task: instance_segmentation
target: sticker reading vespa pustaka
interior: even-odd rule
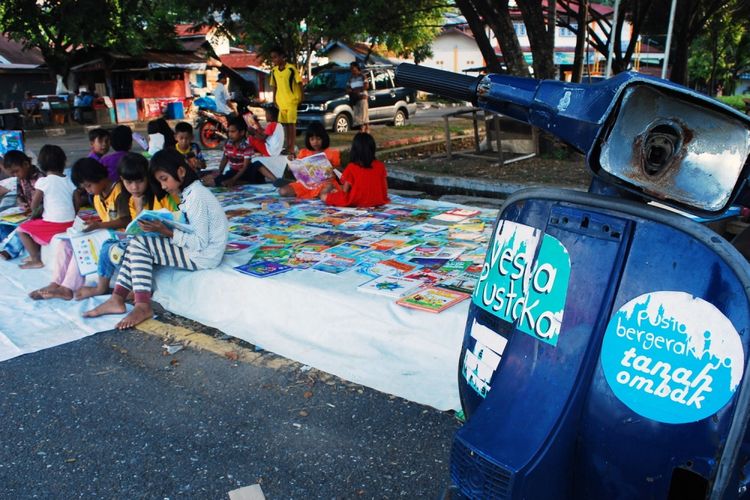
[[[557,345],[570,277],[570,258],[566,249],[559,240],[535,228],[509,221],[502,221],[499,225],[473,295],[474,304],[500,318],[516,325],[519,330],[553,346]]]
[[[625,304],[612,316],[605,333],[601,353],[601,360],[605,378],[615,394],[623,403],[637,414],[656,421],[674,424],[694,422],[713,415],[726,405],[735,392],[742,378],[744,367],[743,347],[738,333],[730,321],[713,304],[684,292],[674,291],[657,291],[639,296]]]

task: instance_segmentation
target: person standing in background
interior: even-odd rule
[[[302,100],[303,95],[301,74],[295,66],[287,61],[286,53],[279,46],[270,51],[271,60],[273,65],[270,83],[274,90],[274,100],[279,110],[278,122],[283,125],[286,142],[286,152],[290,155],[295,155],[295,149],[297,110],[298,106]]]

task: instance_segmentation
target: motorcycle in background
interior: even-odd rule
[[[212,100],[205,98],[197,98],[192,105],[197,107],[197,117],[194,128],[198,135],[202,147],[206,149],[215,149],[221,146],[227,139],[227,134],[228,120],[231,115],[227,115],[216,111],[215,104]],[[234,101],[237,105],[237,109],[242,115],[249,126],[256,126],[257,120],[255,116],[249,109],[250,105],[258,104],[240,92],[235,96]]]

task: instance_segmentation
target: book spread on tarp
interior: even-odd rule
[[[288,167],[296,179],[307,188],[313,188],[333,178],[334,176],[334,169],[324,152],[321,152],[301,159],[297,159],[289,162]]]
[[[398,300],[397,304],[407,307],[431,312],[438,313],[468,298],[468,294],[446,289],[431,287],[427,287]]]
[[[376,294],[396,298],[398,298],[408,294],[423,286],[422,282],[417,280],[391,276],[381,276],[358,286],[358,290],[363,292]]]

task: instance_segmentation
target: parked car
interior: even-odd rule
[[[326,128],[341,133],[349,131],[353,125],[352,120],[353,115],[352,104],[346,92],[346,88],[350,75],[349,66],[324,69],[314,76],[305,88],[304,99],[298,108],[298,130],[302,131],[313,121],[322,122]],[[392,66],[372,66],[364,68],[363,72],[370,82],[370,88],[368,92],[370,123],[387,122],[396,126],[403,126],[410,117],[416,113],[416,90],[396,86],[394,82],[394,70]]]

